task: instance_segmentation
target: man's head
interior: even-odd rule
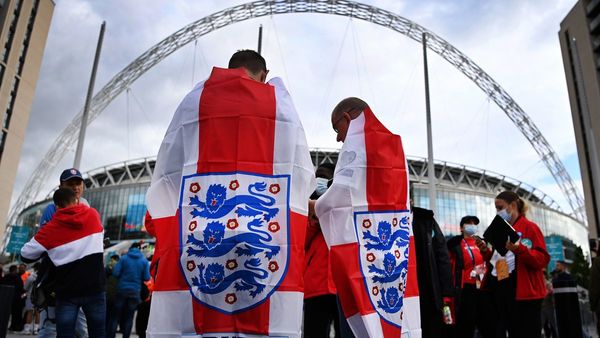
[[[568,267],[566,262],[562,260],[558,260],[556,263],[555,268],[556,272],[560,273],[565,272],[567,271],[567,267]]]
[[[9,267],[9,273],[12,274],[16,274],[17,272],[17,265],[13,265]]]
[[[27,269],[27,266],[25,264],[21,263],[18,267],[18,271],[19,275],[21,275],[25,273]]]
[[[59,188],[66,188],[70,189],[75,192],[77,200],[79,200],[84,190],[84,182],[80,171],[74,168],[70,168],[63,171],[60,177],[60,183]]]
[[[135,242],[131,244],[130,249],[139,249],[141,248],[141,244],[139,242]]]
[[[228,69],[232,69],[239,68],[244,68],[247,72],[250,77],[256,81],[264,83],[266,79],[268,72],[265,59],[259,54],[252,50],[240,50],[233,54],[229,61]]]
[[[367,102],[355,97],[349,97],[339,102],[333,110],[332,112],[331,119],[332,126],[337,135],[337,142],[344,142],[346,137],[350,121],[358,117],[368,106]]]
[[[60,188],[53,194],[53,201],[59,210],[60,209],[72,206],[77,204],[78,200],[75,192],[68,188]]]
[[[316,188],[315,192],[311,195],[311,199],[316,199],[325,193],[327,189],[331,184],[333,178],[335,166],[331,163],[321,163],[315,172],[316,180]]]

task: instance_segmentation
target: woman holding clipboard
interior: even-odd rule
[[[498,215],[512,226],[519,236],[518,240],[513,243],[507,238],[505,249],[509,251],[503,256],[493,247],[488,247],[482,240],[478,239],[477,244],[482,253],[492,250],[490,262],[491,268],[488,274],[488,286],[492,290],[497,319],[497,331],[498,337],[506,337],[506,330],[510,337],[526,337],[530,338],[541,337],[541,303],[546,294],[545,281],[543,271],[550,259],[546,249],[544,238],[538,226],[526,218],[527,205],[517,194],[511,191],[503,191],[495,198],[495,205]]]

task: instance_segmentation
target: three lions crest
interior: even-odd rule
[[[194,174],[183,178],[180,201],[181,253],[180,260],[182,270],[195,300],[211,308],[229,314],[244,311],[265,301],[276,289],[284,277],[289,257],[289,175],[260,175],[239,173]]]
[[[359,248],[359,261],[366,288],[373,307],[381,317],[391,324],[400,327],[402,319],[403,300],[408,270],[408,259],[410,236],[410,211],[384,211],[382,212],[355,212],[354,217],[354,222]]]

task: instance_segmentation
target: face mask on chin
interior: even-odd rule
[[[320,196],[323,195],[326,191],[328,187],[327,188],[328,180],[325,178],[317,177],[316,180],[316,187],[315,191],[319,197]]]
[[[507,208],[505,208],[497,212],[497,215],[504,219],[506,222],[510,222],[511,218],[511,215],[508,213]]]

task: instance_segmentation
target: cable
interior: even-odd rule
[[[290,93],[294,92],[293,91],[292,88],[292,84],[288,75],[285,59],[283,56],[283,54],[280,41],[278,32],[275,21],[272,14],[270,17],[273,28],[275,35],[278,48],[279,54],[282,64],[284,72],[285,80],[288,85]]]
[[[376,106],[379,101],[377,99],[373,90],[372,79],[372,72],[370,72],[369,64],[366,61],[363,51],[361,47],[362,45],[359,34],[355,31],[354,24],[352,26],[353,36],[355,40],[355,45],[358,49],[358,56],[360,57],[361,65],[364,70],[366,77],[366,84],[369,91],[371,95],[373,101],[373,105]]]
[[[528,172],[536,166],[542,162],[542,159],[540,159],[534,163],[529,167],[521,173],[514,177],[520,180],[520,177],[522,177]]]
[[[352,36],[353,53],[355,64],[356,73],[358,84],[359,93],[362,98],[363,95],[361,74],[359,64],[357,48],[357,44],[355,34],[354,25],[351,17],[350,20],[351,24],[350,25]]]
[[[194,47],[192,65],[192,74],[191,87],[194,87],[195,68],[196,58],[197,44],[197,40],[194,40]]]
[[[209,76],[207,75],[210,74],[211,67],[209,66],[207,61],[206,60],[205,54],[203,52],[203,48],[200,47],[199,49],[201,58],[202,58],[203,63],[205,67],[206,73],[207,74],[203,77],[205,78]]]
[[[486,95],[486,100],[487,104],[486,106],[485,117],[486,121],[485,123],[486,127],[485,138],[484,164],[484,168],[487,168],[488,160],[487,153],[488,155],[489,137],[489,114],[490,116],[489,109],[490,97]]]
[[[400,109],[404,104],[405,102],[406,93],[410,84],[412,84],[412,80],[416,74],[417,68],[416,66],[419,61],[420,60],[415,58],[413,62],[412,69],[411,73],[410,74],[401,91],[397,101],[395,110],[393,116],[398,118],[399,120],[401,116],[399,113]]]
[[[147,113],[136,96],[133,91],[129,86],[128,88],[129,92],[133,98],[135,103],[139,106],[138,107],[142,113],[144,115],[143,116],[155,135],[160,135],[160,132],[159,134],[152,123],[151,123],[149,118],[148,117]]]
[[[329,114],[325,112],[324,107],[326,99],[328,98],[331,92],[332,87],[334,78],[337,72],[337,67],[339,63],[349,28],[351,20],[352,19],[348,19],[348,22],[346,26],[344,34],[334,65],[332,72],[329,78],[329,82],[326,88],[327,88],[322,98],[319,110],[323,112],[325,117]]]

